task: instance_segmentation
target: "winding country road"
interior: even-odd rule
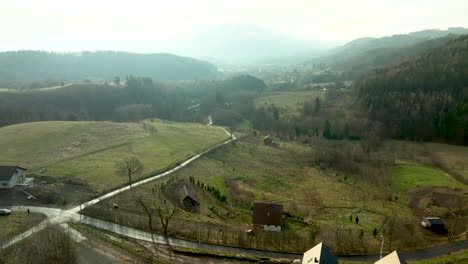
[[[160,244],[220,252],[227,252],[260,257],[293,259],[302,258],[302,254],[289,253],[234,247],[197,242],[154,234],[144,231],[90,217],[79,214],[82,209],[130,189],[130,185],[108,193],[102,196],[84,203],[68,210],[53,208],[29,206],[0,206],[2,208],[9,208],[13,211],[20,211],[25,212],[29,209],[31,212],[42,213],[48,216],[43,222],[21,234],[12,238],[1,245],[0,250],[8,247],[51,225],[58,225],[78,243],[87,239],[81,233],[71,227],[66,223],[81,223],[128,237]],[[468,240],[420,250],[400,253],[407,260],[420,260],[434,257],[444,255],[448,253],[463,250],[468,248]],[[238,139],[222,127],[217,127],[225,132],[231,138],[222,143],[208,149],[187,160],[171,170],[165,172],[134,183],[133,182],[132,187],[144,184],[168,175],[184,167],[209,152]],[[361,256],[339,256],[339,260],[371,262],[378,260],[379,255],[363,255]],[[211,116],[209,116],[207,126],[211,126],[213,123]]]

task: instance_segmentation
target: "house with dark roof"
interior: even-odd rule
[[[271,231],[281,231],[281,229],[283,218],[283,205],[281,204],[265,203],[255,202],[253,208],[253,216],[252,221],[255,227],[261,226],[264,230]]]
[[[306,252],[304,253],[302,261],[302,264],[337,264],[338,260],[328,248],[327,248],[322,242],[310,249]]]
[[[20,183],[23,183],[25,179],[25,173],[26,169],[18,166],[0,166],[0,188],[11,188]]]
[[[186,206],[195,206],[200,205],[200,204],[194,193],[185,185],[184,185],[181,190],[181,199],[182,203]]]
[[[383,258],[376,262],[374,263],[377,264],[407,264],[407,262],[398,254],[396,250],[394,251]]]

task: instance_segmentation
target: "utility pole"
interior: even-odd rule
[[[382,259],[383,247],[384,243],[384,239],[383,235],[380,235],[381,240],[382,239],[381,243],[380,258],[381,259]]]

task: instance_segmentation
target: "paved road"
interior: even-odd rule
[[[42,230],[51,224],[58,224],[77,242],[84,241],[85,237],[77,231],[69,227],[67,223],[72,222],[80,222],[101,229],[109,231],[132,238],[168,245],[222,252],[238,253],[239,254],[273,258],[286,258],[293,259],[302,257],[302,254],[296,254],[252,249],[233,247],[196,242],[153,234],[153,238],[149,232],[148,232],[82,215],[77,213],[82,209],[130,189],[129,185],[87,202],[68,210],[53,208],[29,206],[0,206],[2,208],[10,208],[14,211],[21,211],[26,212],[28,208],[33,212],[44,213],[48,218],[36,226],[2,244],[0,248],[5,248],[26,238],[35,232]],[[401,253],[404,258],[408,260],[421,260],[443,255],[468,248],[468,240],[464,241],[415,251]],[[186,161],[180,165],[164,173],[156,175],[132,184],[134,187],[168,175],[177,170],[186,166],[190,163],[207,153],[213,150],[229,143],[237,139],[233,134],[231,135],[225,128],[217,127],[224,131],[231,139],[206,150]],[[360,256],[339,256],[340,260],[370,262],[376,261],[379,255],[362,255]],[[208,116],[209,122],[206,126],[211,126],[213,122],[211,116]]]
[[[196,104],[191,106],[190,106],[185,109],[187,110],[200,106],[200,104]]]
[[[77,222],[85,224],[104,230],[128,237],[170,246],[175,246],[219,252],[226,252],[261,257],[294,259],[301,258],[301,254],[286,253],[280,252],[250,249],[195,242],[171,237],[166,237],[156,234],[151,235],[151,233],[133,228],[82,215],[69,210],[65,211],[59,209],[40,207],[10,207],[14,210],[21,211],[27,211],[27,208],[34,212],[45,213],[49,217],[44,222],[7,242],[1,247],[4,248],[25,238],[33,233],[41,230],[51,223],[59,223],[78,242],[85,239],[79,232],[64,225],[64,223],[71,222]],[[468,248],[468,240],[425,249],[408,252],[399,252],[405,260],[421,260],[435,257],[462,250]],[[371,262],[377,261],[380,255],[375,254],[371,255],[343,256],[338,256],[340,260],[352,261]]]
[[[40,207],[34,206],[0,206],[0,208],[8,208],[15,212],[16,211],[26,212],[29,208],[33,212],[38,212],[46,215],[48,218],[36,226],[19,235],[12,238],[0,246],[0,248],[5,248],[28,237],[34,233],[42,230],[52,224],[58,224],[72,236],[78,242],[86,238],[79,233],[79,232],[66,225],[67,222],[75,222],[81,220],[82,215],[77,213],[87,207],[114,196],[130,189],[130,186],[126,186],[89,201],[68,210],[64,210],[55,208]],[[227,130],[221,127],[216,127],[223,130],[230,138],[222,143],[208,149],[187,160],[176,167],[163,173],[152,176],[143,180],[132,183],[132,187],[133,187],[147,183],[168,175],[186,166],[207,153],[224,145],[228,144],[237,139],[234,134],[229,133]],[[208,126],[212,126],[212,119],[210,114]]]
[[[195,160],[208,153],[224,145],[228,144],[237,139],[235,135],[230,133],[225,129],[221,127],[217,127],[225,132],[230,138],[222,143],[208,149],[198,154],[182,163],[178,166],[163,173],[152,176],[143,180],[138,181],[132,184],[132,188],[155,180],[168,175],[180,169],[185,167]],[[70,211],[76,213],[89,206],[98,203],[103,200],[107,199],[130,189],[129,185],[121,188],[94,199],[84,203],[76,207],[69,210]],[[211,115],[208,117],[210,122],[206,125],[211,127],[212,123]]]

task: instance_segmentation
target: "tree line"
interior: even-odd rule
[[[36,88],[47,81],[52,81],[60,83],[80,82],[85,80],[96,81],[110,80],[115,76],[125,76],[130,74],[149,77],[160,80],[186,80],[210,78],[218,75],[216,67],[210,63],[191,58],[162,53],[158,54],[140,54],[112,51],[100,51],[94,52],[86,51],[74,53],[62,53],[28,50],[0,52],[0,88]]]

